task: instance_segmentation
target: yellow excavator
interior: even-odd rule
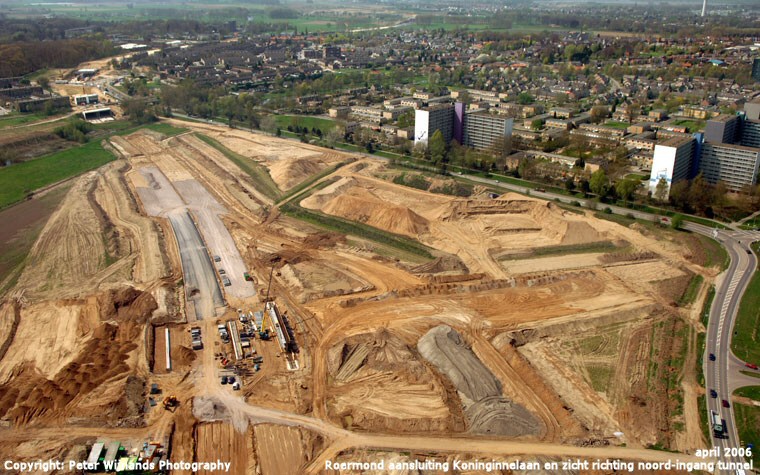
[[[166,397],[165,397],[163,401],[163,406],[165,410],[169,410],[173,412],[179,404],[178,400],[175,396],[171,395]]]

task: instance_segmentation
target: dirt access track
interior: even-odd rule
[[[342,460],[380,449],[394,455],[502,457],[520,455],[548,459],[571,457],[667,460],[675,454],[644,448],[653,442],[685,453],[704,446],[697,417],[677,416],[681,369],[672,367],[685,350],[678,337],[699,324],[690,311],[674,305],[674,298],[696,273],[710,282],[717,272],[703,267],[683,235],[638,223],[628,227],[562,209],[551,203],[506,192],[495,200],[482,188],[465,198],[429,193],[392,183],[396,171],[383,162],[222,127],[181,123],[192,132],[169,138],[146,130],[112,140],[117,162],[78,178],[32,248],[26,269],[0,308],[0,422],[0,455],[15,458],[63,456],[110,432],[125,440],[171,440],[173,457],[211,459],[216,453],[233,461],[232,473],[281,473],[286,460],[291,473],[320,473],[326,460]],[[250,343],[264,359],[259,370],[239,370],[240,392],[220,383],[222,353],[230,351],[214,331],[218,322],[237,319],[236,308],[261,310],[264,286],[244,281],[243,271],[262,284],[272,275],[271,296],[288,316],[300,349],[298,370],[288,371],[276,342],[255,339]],[[319,179],[285,206],[255,189],[261,177],[240,169],[228,156],[193,135],[197,130],[267,171],[282,194],[348,157],[353,161]],[[184,358],[170,371],[151,371],[151,360],[160,357],[165,327],[170,329],[173,353]],[[147,388],[154,382],[181,401],[176,413],[147,405]],[[193,352],[187,348],[189,323],[201,315],[205,349]],[[56,436],[71,427],[75,442]],[[234,447],[234,453],[216,451],[217,443]],[[355,223],[354,229],[330,224]]]

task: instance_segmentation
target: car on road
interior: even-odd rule
[[[717,398],[717,394],[716,390],[712,389],[710,391],[710,396],[713,398]]]
[[[747,249],[746,252],[748,254],[752,254],[751,250]]]
[[[727,400],[723,399],[722,402],[722,406],[726,408],[729,408],[730,406],[729,402]]]
[[[710,353],[709,356],[709,360],[711,361],[715,361],[716,359],[715,355],[712,353]]]
[[[225,278],[224,276],[223,281],[224,286],[231,286],[231,282],[226,276]]]
[[[218,273],[222,275],[226,274],[226,271],[223,269],[219,269]]]
[[[758,370],[758,366],[756,364],[752,363],[745,363],[745,365],[746,367],[754,370]]]
[[[221,257],[217,255],[215,255],[213,256],[214,262],[219,262],[221,261]]]
[[[222,376],[221,379],[221,384],[224,385],[228,384],[228,377],[226,376]]]
[[[235,383],[236,380],[234,376],[229,376],[228,379],[228,383],[231,384]]]

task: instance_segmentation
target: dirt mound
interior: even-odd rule
[[[418,341],[418,349],[420,354],[434,365],[453,382],[462,399],[470,431],[474,433],[512,436],[537,435],[539,431],[539,421],[523,407],[514,403],[503,397],[501,385],[491,372],[464,343],[460,334],[447,325],[441,325],[430,330]]]
[[[435,274],[447,272],[455,272],[465,274],[469,273],[467,266],[463,263],[459,257],[452,255],[447,255],[443,256],[440,256],[430,262],[413,267],[409,270],[413,273],[418,274]]]
[[[601,239],[600,233],[598,232],[586,222],[568,221],[564,235],[561,240],[561,244],[565,245],[580,244],[598,241]]]
[[[141,291],[130,286],[113,289],[98,297],[99,309],[99,313],[101,320],[130,320],[141,323],[145,323],[150,317],[154,310],[158,309],[158,305],[154,297],[150,293]]]
[[[366,190],[352,189],[347,193],[339,195],[332,199],[323,207],[323,211],[329,214],[364,223],[393,233],[415,237],[428,232],[429,224],[427,220],[406,207],[385,202]]]
[[[328,367],[331,373],[336,375],[337,380],[348,379],[357,369],[365,364],[375,369],[383,371],[394,371],[403,363],[407,371],[412,375],[420,376],[424,369],[408,346],[385,328],[381,328],[370,336],[365,334],[350,338],[335,346],[329,352]],[[339,377],[342,373],[343,377]]]
[[[327,249],[335,247],[338,244],[346,243],[346,236],[342,234],[334,232],[318,232],[320,233],[311,234],[304,239],[303,244],[305,247],[315,249]]]
[[[325,167],[325,163],[319,160],[319,156],[313,156],[311,157],[306,157],[289,160],[278,160],[273,162],[270,166],[270,173],[273,179],[283,191],[287,190],[302,182],[309,177],[322,171]]]
[[[328,354],[328,371],[333,377],[334,383],[329,392],[329,411],[333,419],[340,419],[345,426],[355,429],[411,432],[430,431],[463,431],[465,426],[460,402],[453,387],[440,379],[424,364],[416,351],[386,329],[379,329],[374,333],[354,336],[331,348]]]
[[[186,366],[191,364],[196,358],[196,353],[191,349],[187,347],[178,345],[171,348],[171,352],[172,360],[172,364],[176,366]]]
[[[302,206],[311,209],[321,209],[322,207],[336,196],[356,186],[357,184],[357,180],[351,177],[341,177],[340,179],[320,190],[314,193],[299,204]]]
[[[120,325],[104,324],[98,327],[74,360],[65,366],[51,379],[43,378],[30,363],[20,367],[9,382],[0,387],[0,394],[5,394],[0,401],[0,418],[8,419],[17,424],[25,424],[40,418],[51,417],[63,410],[71,417],[88,417],[91,422],[96,420],[109,425],[115,424],[124,417],[134,416],[134,403],[124,391],[125,377],[130,370],[128,362],[130,355],[138,346],[134,343],[141,333],[141,328],[128,323]],[[93,413],[92,408],[94,403],[101,411]],[[95,392],[98,396],[90,397]]]

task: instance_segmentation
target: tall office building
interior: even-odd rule
[[[752,72],[752,76],[755,81],[760,81],[760,58],[755,58],[753,64]]]
[[[480,149],[487,149],[493,145],[495,141],[501,137],[511,137],[513,124],[513,119],[483,111],[475,111],[464,114],[464,140],[463,144],[469,147]]]
[[[697,139],[693,136],[677,136],[669,139],[662,143],[655,146],[652,168],[649,181],[650,192],[655,193],[657,186],[662,178],[666,180],[669,190],[671,185],[681,180],[692,178],[694,161],[697,155],[695,151],[697,147]]]
[[[455,106],[452,104],[437,104],[424,108],[415,110],[415,133],[414,140],[416,145],[420,143],[427,143],[430,137],[434,134],[436,130],[440,130],[446,142],[449,143],[454,135],[454,118]]]

